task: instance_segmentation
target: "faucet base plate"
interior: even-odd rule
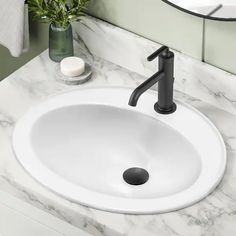
[[[155,102],[154,109],[155,111],[161,114],[167,114],[165,115],[170,114],[171,114],[175,112],[177,108],[176,104],[174,102],[172,106],[172,107],[168,109],[164,109],[159,106],[158,101],[156,104]]]

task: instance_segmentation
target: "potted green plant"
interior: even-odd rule
[[[54,61],[59,62],[64,58],[69,56],[73,56],[74,52],[73,45],[73,39],[72,28],[71,23],[74,21],[78,21],[82,15],[82,11],[86,8],[86,4],[91,0],[28,0],[27,2],[29,9],[29,11],[33,13],[35,19],[39,20],[42,22],[46,22],[50,23],[49,28],[49,54],[50,58]]]

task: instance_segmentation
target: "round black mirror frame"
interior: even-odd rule
[[[175,8],[179,10],[195,16],[200,17],[206,19],[220,21],[226,21],[231,22],[236,21],[236,18],[221,18],[205,15],[204,15],[197,13],[191,11],[181,7],[173,3],[168,0],[162,0],[162,1]]]

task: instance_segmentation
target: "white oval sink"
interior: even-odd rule
[[[140,98],[138,106],[134,108],[127,105],[129,98],[133,90],[120,88],[92,88],[82,89],[53,97],[38,106],[31,109],[16,125],[13,137],[13,145],[17,158],[25,169],[38,181],[49,189],[66,198],[91,207],[116,212],[140,214],[167,212],[188,206],[204,198],[217,186],[223,175],[226,164],[226,153],[224,143],[219,133],[212,123],[198,111],[183,103],[177,101],[177,111],[170,115],[162,115],[155,112],[153,106],[157,98],[156,92],[147,92]]]

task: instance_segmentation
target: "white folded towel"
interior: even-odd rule
[[[25,0],[0,0],[0,44],[1,44],[9,49],[12,55],[12,56],[16,57],[20,56],[23,52],[27,51],[29,47],[29,40],[28,17],[28,10],[27,5],[24,4]]]

